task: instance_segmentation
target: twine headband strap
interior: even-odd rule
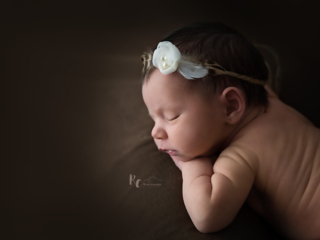
[[[146,74],[147,70],[150,69],[152,62],[152,57],[153,53],[151,52],[144,52],[141,56],[142,64],[143,62],[142,74]]]
[[[152,65],[158,68],[165,75],[173,72],[177,70],[187,79],[191,80],[204,77],[208,74],[208,70],[212,70],[213,72],[212,76],[225,75],[233,77],[246,81],[253,84],[265,86],[265,81],[253,78],[233,72],[225,70],[222,66],[215,62],[211,63],[205,62],[204,64],[200,63],[195,63],[193,59],[188,58],[184,56],[181,56],[179,51],[172,43],[168,42],[160,42],[157,48],[154,52],[150,51],[144,53],[141,57],[143,64],[142,74],[147,75]]]
[[[249,82],[253,84],[260,85],[264,86],[266,82],[262,80],[252,78],[245,75],[243,75],[233,72],[225,70],[223,67],[216,63],[212,63],[214,64],[205,64],[205,67],[208,69],[214,70],[213,76],[222,75],[227,75],[233,77]]]

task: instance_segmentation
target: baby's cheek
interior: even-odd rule
[[[179,151],[184,151],[190,146],[191,138],[190,134],[188,133],[190,132],[186,127],[184,128],[179,128],[173,129],[170,133],[169,140],[172,145],[172,147],[177,149]]]
[[[217,140],[215,130],[210,127],[199,127],[198,129],[194,129],[195,133],[194,131],[195,146],[199,152],[199,154],[202,154],[206,152],[217,144]]]
[[[186,152],[191,154],[196,152],[198,155],[198,151],[203,147],[204,141],[204,137],[205,137],[203,133],[200,129],[195,128],[195,126],[186,126],[183,128],[181,128],[176,131],[174,135],[176,136],[175,141],[178,147],[182,150]]]

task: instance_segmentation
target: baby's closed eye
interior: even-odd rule
[[[177,119],[180,115],[177,115],[177,116],[170,118],[165,119],[168,121],[172,121]]]

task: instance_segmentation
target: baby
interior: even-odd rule
[[[155,51],[146,53],[142,56],[144,64],[142,94],[150,115],[155,123],[151,134],[159,150],[168,153],[182,173],[183,181],[183,197],[186,208],[196,228],[201,232],[206,233],[219,231],[231,223],[245,201],[277,230],[289,239],[320,239],[320,130],[297,111],[280,101],[268,85],[268,69],[261,55],[256,48],[239,33],[223,24],[207,23],[193,25],[177,30],[161,41]]]

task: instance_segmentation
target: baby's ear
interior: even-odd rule
[[[244,113],[246,108],[246,104],[245,97],[241,90],[235,87],[227,87],[222,93],[220,97],[221,102],[223,105],[225,113],[225,118],[227,123],[232,124],[234,124],[238,122],[242,117]]]

